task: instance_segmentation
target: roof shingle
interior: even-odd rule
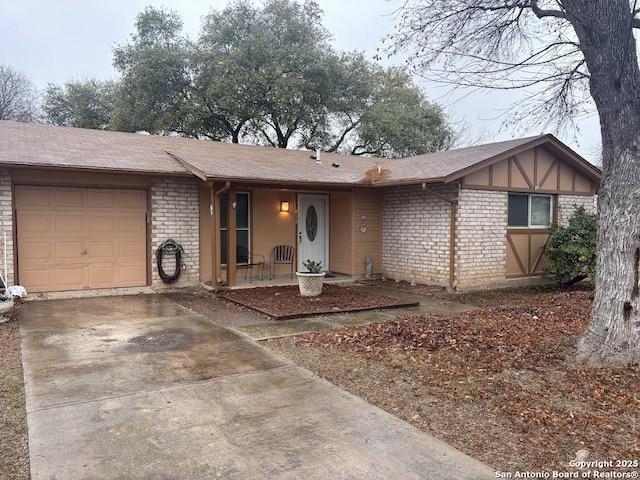
[[[544,143],[550,144],[591,176],[598,175],[598,170],[550,135],[536,136],[428,154],[402,159],[365,158],[347,155],[321,153],[320,163],[314,159],[315,153],[310,151],[281,149],[165,136],[155,136],[34,124],[0,121],[0,165],[55,167],[137,173],[183,175],[194,174],[203,179],[240,180],[249,182],[332,185],[355,185],[362,184],[368,170],[379,166],[389,173],[379,185],[451,180],[469,168],[503,157],[519,150]]]

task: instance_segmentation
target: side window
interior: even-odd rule
[[[553,204],[551,195],[535,195],[510,193],[508,199],[508,227],[537,228],[547,228],[552,220],[552,206]]]
[[[250,198],[248,192],[236,192],[236,237],[237,245],[245,247],[248,251],[250,249],[249,241],[250,237]],[[220,230],[221,234],[220,238],[221,258],[221,264],[227,264],[227,213],[228,195],[225,193],[220,196]]]

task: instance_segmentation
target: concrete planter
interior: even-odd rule
[[[301,296],[317,296],[321,294],[323,285],[323,281],[326,273],[324,272],[317,273],[301,272],[296,272],[298,279],[299,288]]]

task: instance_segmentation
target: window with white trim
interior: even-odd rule
[[[522,228],[546,228],[552,223],[552,209],[553,203],[551,195],[518,194],[514,193],[510,193],[508,197],[508,227],[513,228],[521,227]]]
[[[237,245],[245,248],[250,251],[250,198],[248,192],[236,192],[236,239]],[[220,195],[220,232],[221,264],[227,265],[227,241],[228,219],[228,194],[224,193]]]

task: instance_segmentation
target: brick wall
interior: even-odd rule
[[[183,286],[197,284],[199,280],[199,215],[197,182],[192,179],[157,178],[152,180],[151,193],[151,198],[152,250],[151,254],[152,272],[152,286],[157,287],[168,286],[159,278],[156,256],[156,250],[162,242],[170,237],[182,245],[184,249],[182,260],[186,267],[182,271],[178,281],[169,286]],[[168,274],[174,273],[174,256],[169,256],[164,259],[163,267]]]
[[[456,220],[457,224],[455,285],[462,286],[478,285],[505,281],[506,254],[507,206],[508,192],[480,190],[460,189]]]
[[[422,190],[420,185],[412,186],[394,187],[385,189],[383,196],[382,263],[383,274],[389,278],[411,280],[426,283],[449,284],[450,213],[451,205],[444,200]],[[432,190],[454,200],[457,193],[458,184],[429,186]]]
[[[559,225],[567,227],[569,219],[572,215],[576,207],[583,206],[587,212],[595,213],[597,208],[597,196],[558,195],[557,200],[558,203],[557,208],[557,220]]]
[[[0,237],[0,270],[4,271],[4,233],[6,233],[7,245],[6,257],[7,269],[7,284],[12,285],[14,281],[14,257],[13,234],[13,211],[12,188],[12,181],[9,171],[0,171],[0,224],[1,228]]]

